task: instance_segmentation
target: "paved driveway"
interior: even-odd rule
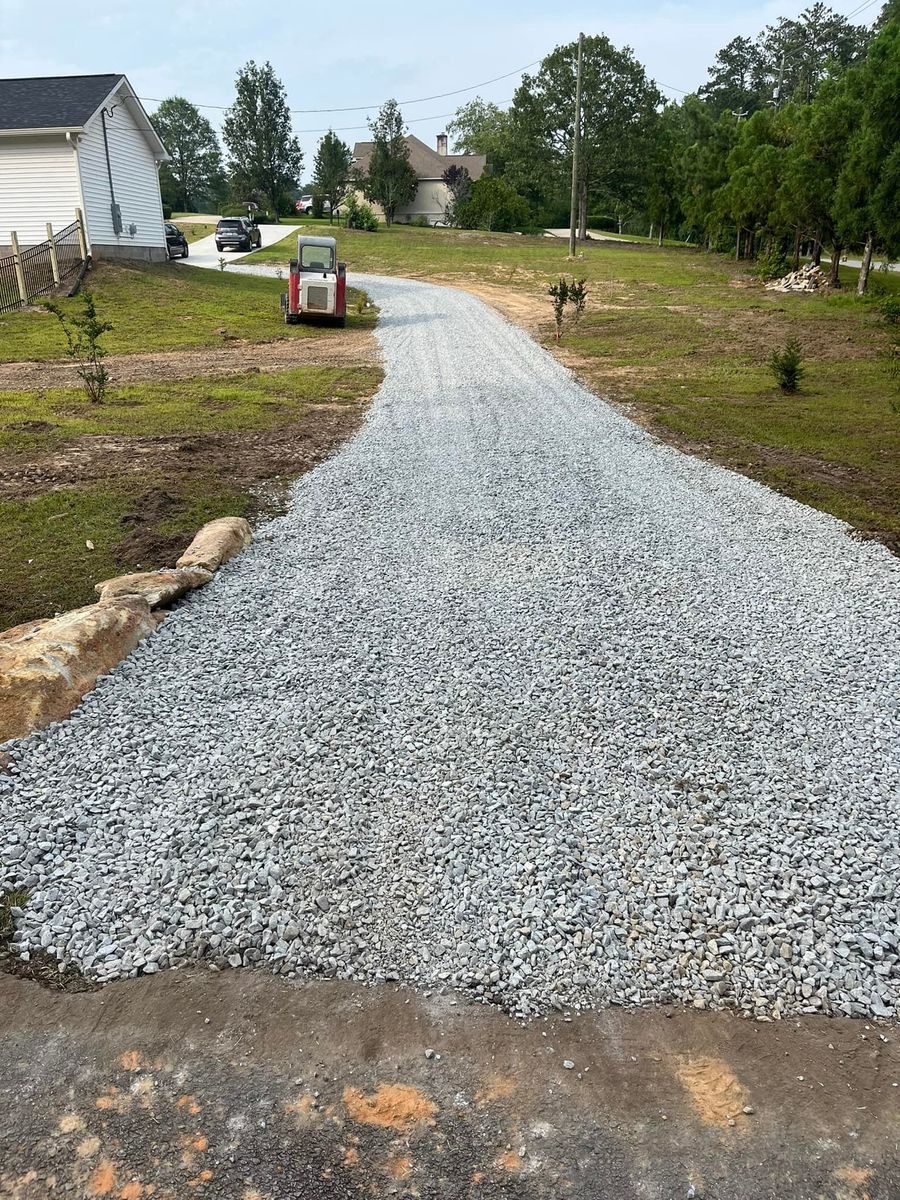
[[[226,250],[220,254],[215,245],[215,235],[212,234],[191,244],[188,259],[175,260],[191,266],[219,269],[219,258],[223,256],[228,264],[247,256],[246,252]],[[292,227],[284,225],[271,225],[265,224],[259,226],[262,248],[267,247],[279,241],[290,233]]]

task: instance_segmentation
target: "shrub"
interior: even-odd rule
[[[587,225],[588,229],[604,232],[617,232],[618,228],[618,223],[615,217],[598,214],[587,214]]]
[[[563,319],[566,304],[569,300],[569,284],[565,277],[560,277],[557,283],[551,285],[548,290],[551,299],[556,329],[556,340],[561,339]]]
[[[457,205],[456,217],[459,224],[464,228],[492,231],[511,231],[527,225],[530,219],[529,203],[503,178],[498,176],[483,176],[473,184],[470,199]]]
[[[754,271],[755,276],[760,280],[767,281],[779,279],[789,273],[791,265],[781,248],[774,244],[770,244],[765,252],[758,257]]]
[[[422,214],[417,214],[409,219],[409,225],[420,228],[431,228],[431,223],[426,215]]]
[[[370,232],[376,232],[378,228],[378,220],[371,206],[364,202],[360,202],[355,193],[351,192],[347,198],[345,208],[345,219],[347,228]]]
[[[573,320],[576,327],[584,311],[588,293],[585,277],[572,282],[568,288],[568,303],[572,305],[574,310]]]
[[[879,299],[878,304],[878,309],[885,323],[891,326],[895,326],[900,324],[900,295],[891,295]]]
[[[162,211],[164,220],[171,220],[173,208],[170,205],[162,204]]]
[[[104,398],[109,377],[102,360],[106,353],[100,342],[102,335],[113,328],[111,323],[99,320],[92,293],[88,291],[82,291],[79,297],[82,307],[82,315],[68,317],[54,301],[47,301],[45,307],[57,317],[66,339],[68,356],[77,363],[77,373],[80,378],[90,403],[101,404]]]
[[[769,366],[781,391],[787,394],[791,394],[796,392],[805,373],[801,363],[801,348],[796,338],[789,338],[781,351],[773,350],[769,360]]]

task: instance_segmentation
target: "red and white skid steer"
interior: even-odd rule
[[[337,262],[336,243],[334,238],[299,235],[296,258],[290,261],[289,291],[280,298],[286,323],[298,323],[302,321],[319,320],[344,326],[346,322],[346,264]]]

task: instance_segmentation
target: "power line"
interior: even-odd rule
[[[453,96],[478,89],[522,73],[543,60],[536,60],[522,67],[485,81],[447,92],[414,99],[401,100],[396,103],[405,106]],[[293,115],[302,115],[364,111],[380,108],[379,103],[339,108],[301,109],[289,109]],[[195,107],[223,111],[228,109],[231,105],[195,104]],[[150,103],[163,103],[159,98],[139,97],[142,101]],[[319,132],[317,130],[299,132]]]
[[[859,5],[846,15],[846,19],[849,19],[857,15],[875,3],[879,2],[879,0],[865,0],[865,2]]]

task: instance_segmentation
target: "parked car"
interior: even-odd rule
[[[261,235],[258,226],[246,218],[224,218],[219,221],[216,228],[215,239],[216,248],[220,252],[226,248],[250,251],[254,248],[261,246]]]
[[[187,240],[183,232],[173,224],[165,221],[165,232],[168,254],[169,258],[181,257],[186,258],[189,254],[189,248]]]
[[[305,195],[295,202],[295,210],[299,213],[306,215],[311,215],[313,208],[313,195]],[[329,200],[323,198],[323,213],[330,213],[331,206]]]

